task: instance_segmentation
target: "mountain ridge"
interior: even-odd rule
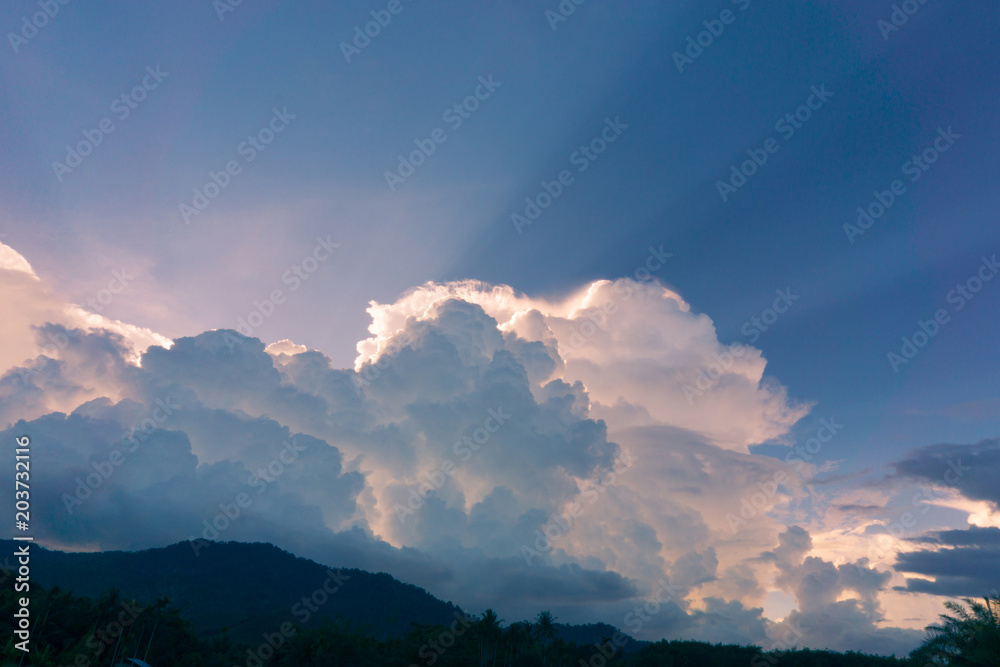
[[[64,552],[35,544],[32,550],[32,580],[47,588],[57,586],[78,596],[97,599],[115,587],[123,597],[149,604],[166,595],[192,623],[197,634],[207,638],[225,630],[233,640],[251,642],[289,621],[304,627],[317,627],[325,619],[339,620],[378,639],[402,637],[415,626],[447,625],[468,614],[450,601],[442,601],[420,587],[400,581],[386,572],[375,573],[355,568],[334,568],[297,555],[266,542],[221,542],[198,540],[133,551]],[[579,625],[555,624],[558,637],[579,643],[596,643],[620,630],[604,622]],[[629,652],[647,643],[629,638]],[[5,546],[14,549],[15,541],[3,540]]]
[[[58,586],[79,596],[96,598],[115,587],[123,596],[149,603],[166,595],[192,622],[199,635],[209,636],[225,628],[234,639],[252,640],[290,620],[309,628],[323,618],[343,618],[376,638],[399,637],[409,631],[411,622],[445,625],[464,613],[458,606],[438,599],[423,589],[398,580],[384,572],[374,573],[354,568],[333,568],[295,555],[269,543],[183,541],[168,546],[134,551],[65,552],[34,545],[32,552],[32,580],[46,587]]]

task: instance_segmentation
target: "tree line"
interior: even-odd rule
[[[207,637],[197,635],[192,624],[166,596],[146,603],[124,598],[114,589],[95,599],[79,597],[56,586],[48,589],[33,584],[31,597],[32,631],[31,652],[26,655],[15,647],[12,616],[17,600],[12,589],[0,590],[0,623],[8,640],[0,655],[3,665],[35,665],[44,667],[118,665],[128,658],[142,658],[154,667],[271,667],[380,666],[405,667],[605,667],[612,664],[627,667],[730,667],[737,664],[752,667],[924,667],[943,665],[968,665],[996,667],[1000,662],[1000,596],[985,597],[982,601],[947,602],[939,623],[929,626],[925,643],[905,658],[801,649],[764,651],[759,647],[684,641],[635,642],[620,633],[611,633],[594,644],[580,644],[560,638],[559,626],[551,613],[542,611],[532,620],[505,624],[492,609],[447,626],[414,624],[405,636],[379,640],[364,628],[342,618],[326,619],[318,627],[298,628],[284,635],[276,632],[254,647],[231,639],[227,627]]]

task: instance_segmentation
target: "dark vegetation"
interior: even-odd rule
[[[354,570],[332,570],[264,544],[216,543],[206,547],[196,558],[188,542],[150,551],[66,554],[35,548],[32,554],[31,612],[33,629],[31,653],[25,656],[13,646],[13,615],[17,602],[9,572],[0,570],[0,628],[3,632],[2,665],[88,666],[120,664],[125,658],[144,658],[154,667],[265,665],[380,667],[506,665],[540,666],[747,667],[925,667],[929,665],[1000,665],[1000,598],[949,604],[941,623],[929,628],[928,641],[908,659],[808,650],[762,652],[761,648],[687,641],[639,642],[607,625],[564,626],[545,611],[530,621],[504,624],[491,609],[474,617],[416,587],[400,583],[387,575]],[[294,611],[295,603],[323,588],[333,591],[307,615]]]
[[[214,635],[226,627],[232,639],[249,643],[289,621],[310,626],[325,618],[350,618],[355,626],[380,639],[403,636],[414,621],[429,624],[449,624],[460,608],[435,598],[421,588],[400,582],[386,573],[375,574],[357,569],[336,569],[334,580],[317,599],[327,598],[313,610],[302,604],[303,597],[309,598],[331,578],[328,568],[265,543],[211,542],[183,542],[162,548],[133,552],[64,553],[35,547],[32,551],[32,578],[45,587],[57,585],[78,595],[97,599],[113,587],[125,597],[149,601],[165,596],[192,622],[198,635]],[[13,542],[8,542],[7,553],[13,553]]]

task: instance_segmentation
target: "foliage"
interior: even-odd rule
[[[297,621],[306,617],[303,598],[311,598],[329,577],[329,568],[265,543],[211,542],[182,542],[166,547],[133,552],[66,553],[37,547],[32,549],[32,577],[45,586],[58,584],[81,596],[96,597],[113,585],[126,596],[151,598],[167,595],[182,609],[198,634],[216,634],[226,625],[230,639],[251,644],[286,621]],[[459,610],[455,605],[439,600],[421,588],[398,581],[388,574],[346,568],[337,570],[344,577],[336,594],[324,595],[304,623],[308,627],[318,626],[325,619],[350,618],[378,638],[401,637],[409,631],[411,622],[448,623]]]
[[[73,590],[31,582],[32,652],[26,656],[14,646],[14,613],[20,595],[7,587],[0,588],[0,629],[6,641],[0,645],[0,665],[83,666],[116,664],[126,657],[145,657],[153,667],[233,667],[407,666],[412,667],[565,667],[707,667],[741,665],[752,667],[869,667],[1000,666],[1000,595],[948,603],[939,623],[928,627],[928,639],[906,659],[805,649],[765,651],[757,647],[668,640],[651,643],[636,640],[607,625],[570,626],[559,624],[549,611],[540,611],[534,620],[505,624],[491,608],[478,617],[465,616],[457,607],[385,575],[347,569],[344,584],[307,622],[299,623],[290,604],[330,575],[330,570],[267,545],[214,544],[198,557],[185,543],[135,556],[121,553],[91,554],[65,560],[56,552],[39,551],[40,571],[62,574]],[[180,603],[165,595],[167,581],[182,582],[176,588]],[[128,590],[98,588],[101,582],[123,582]],[[280,571],[281,577],[252,576],[259,571]],[[9,582],[11,573],[0,573]]]
[[[198,636],[176,605],[164,596],[152,602],[130,600],[113,589],[95,599],[78,597],[57,587],[47,589],[31,583],[31,612],[35,623],[32,651],[22,664],[43,666],[70,665],[86,667],[111,664],[111,657],[145,657],[153,667],[229,667],[236,665],[288,667],[397,667],[401,666],[468,667],[472,665],[495,667],[578,667],[582,665],[636,667],[677,667],[746,665],[760,667],[903,667],[907,663],[891,658],[808,650],[763,653],[756,647],[716,645],[690,641],[665,641],[649,644],[615,633],[626,645],[615,645],[609,635],[593,646],[564,640],[561,627],[547,610],[538,614],[534,623],[516,622],[504,627],[494,610],[487,610],[481,617],[458,619],[448,625],[413,625],[404,637],[377,638],[370,627],[359,626],[349,620],[325,618],[319,626],[303,627],[294,624],[287,638],[270,632],[275,651],[260,641],[253,645],[234,640],[226,626],[207,636]],[[0,592],[0,630],[11,636],[15,594],[9,588]],[[3,664],[18,664],[23,655],[10,644],[3,648]],[[970,619],[983,612],[974,608]]]
[[[929,635],[923,646],[912,654],[913,661],[921,667],[928,665],[984,666],[995,667],[1000,664],[1000,595],[986,596],[982,602],[969,598],[963,598],[965,605],[950,600],[944,604],[950,614],[942,614],[940,623],[926,627]]]

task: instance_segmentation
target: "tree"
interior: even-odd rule
[[[479,661],[481,667],[485,667],[495,665],[498,641],[502,631],[500,625],[500,621],[496,613],[491,609],[487,609],[482,618],[477,624],[477,628],[479,637]]]
[[[541,611],[536,618],[536,634],[541,639],[543,647],[543,665],[546,665],[548,646],[555,637],[555,627],[554,623],[555,619],[549,611]]]
[[[1000,594],[984,597],[982,603],[970,598],[963,598],[965,605],[951,601],[946,602],[945,606],[952,614],[940,614],[941,622],[927,627],[929,637],[913,656],[923,660],[931,660],[940,664],[996,667],[1000,662]]]
[[[513,665],[515,660],[519,658],[528,651],[530,645],[531,635],[531,627],[528,622],[524,621],[511,624],[507,629],[506,635],[507,643],[507,652],[504,665]]]

